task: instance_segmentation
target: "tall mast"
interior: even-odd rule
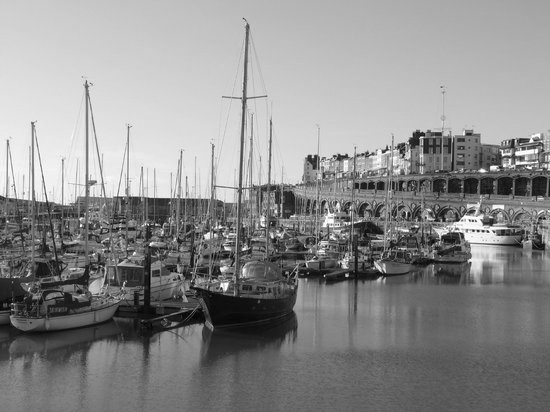
[[[176,235],[175,233],[176,239],[179,235],[180,227],[181,199],[181,191],[182,183],[181,185],[182,165],[182,157],[183,151],[181,148],[180,152],[180,156],[178,164],[178,174],[176,179],[177,189],[176,213]]]
[[[154,168],[153,171],[153,177],[154,183],[153,181],[154,190],[153,211],[153,223],[156,223],[156,198],[157,194],[156,189],[157,191],[156,172],[156,168]]]
[[[352,193],[351,214],[351,233],[350,240],[351,242],[354,235],[355,205],[355,186],[356,164],[356,145],[354,148],[353,168],[352,183]]]
[[[388,175],[386,187],[385,200],[385,209],[384,232],[384,251],[387,247],[387,233],[389,228],[388,224],[391,216],[391,202],[392,198],[390,194],[392,189],[391,184],[392,186],[393,161],[393,151],[394,137],[392,133],[392,140],[390,156],[390,162],[388,170]]]
[[[31,122],[31,165],[30,176],[31,174],[30,183],[30,193],[31,203],[30,208],[31,230],[31,261],[34,266],[35,236],[35,204],[36,200],[35,195],[35,187],[34,164],[35,128],[35,122]],[[35,269],[33,265],[32,269],[34,274]]]
[[[267,196],[266,219],[266,260],[269,255],[270,235],[270,209],[271,197],[270,193],[271,173],[272,146],[272,121],[270,118],[270,131],[269,140],[268,163],[268,169],[267,192]]]
[[[131,125],[127,123],[127,140],[126,147],[127,145],[126,160],[126,197],[125,220],[125,239],[126,237],[125,246],[126,250],[125,251],[126,255],[128,255],[128,245],[129,241],[128,236],[128,225],[130,216],[129,215],[130,202],[129,195],[130,190],[129,165],[129,151],[130,131]]]
[[[61,197],[61,229],[62,233],[60,235],[61,239],[62,237],[64,225],[64,164],[65,158],[62,158],[62,178]]]
[[[9,154],[10,150],[9,139],[7,139],[6,142],[7,143],[6,148],[6,182],[5,203],[5,232],[7,235],[8,231],[8,208],[9,200],[8,202],[9,194]]]
[[[245,130],[246,118],[247,96],[247,85],[248,63],[248,57],[249,37],[250,27],[247,21],[245,19],[245,53],[244,58],[243,81],[242,99],[241,102],[242,106],[241,121],[240,149],[239,164],[239,170],[237,196],[237,222],[236,226],[237,232],[236,240],[235,263],[235,279],[238,280],[240,275],[241,238],[242,210],[242,196],[243,174],[243,162],[244,152]],[[238,288],[235,288],[235,293],[238,294]]]
[[[315,222],[315,227],[314,227],[316,242],[316,246],[320,240],[318,239],[319,233],[319,225],[320,193],[320,189],[319,187],[320,183],[320,179],[322,179],[322,175],[320,175],[321,170],[320,163],[320,127],[317,123],[317,162],[316,185],[316,199]]]
[[[254,115],[255,114],[251,113],[251,123],[250,125],[251,129],[250,140],[249,169],[249,179],[250,177],[249,186],[249,202],[248,200],[249,205],[250,221],[249,234],[253,227],[252,199],[253,169],[253,127]]]
[[[215,195],[214,164],[214,151],[215,145],[211,142],[211,186],[210,193],[211,197],[210,202],[210,239],[214,238],[213,237],[213,230],[214,222],[216,221],[215,216],[215,208],[214,204],[215,200]]]
[[[85,212],[85,228],[84,232],[85,236],[85,266],[88,266],[89,262],[89,257],[88,252],[89,248],[88,243],[88,224],[89,193],[89,152],[88,154],[89,146],[89,85],[86,79],[85,84],[85,181]]]

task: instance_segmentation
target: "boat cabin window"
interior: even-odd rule
[[[154,277],[160,277],[161,275],[161,271],[160,269],[156,269],[151,271],[151,276]]]
[[[117,276],[116,268],[112,266],[107,266],[106,269],[106,274],[105,276],[108,284],[115,286],[120,286],[121,284]]]
[[[245,291],[252,291],[252,285],[243,284],[242,286],[242,290]]]
[[[143,268],[137,267],[126,267],[118,266],[119,276],[119,281],[122,282],[126,281],[128,287],[138,286],[142,286],[144,283],[144,278],[143,274],[144,272]]]

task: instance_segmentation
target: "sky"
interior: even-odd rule
[[[163,197],[169,197],[175,189],[180,153],[182,158],[182,184],[191,196],[209,197],[212,143],[214,147],[216,185],[235,186],[239,157],[240,100],[221,97],[241,95],[244,17],[252,27],[248,95],[268,97],[249,100],[247,136],[253,135],[252,184],[267,183],[269,118],[273,119],[272,181],[292,184],[301,181],[304,157],[317,153],[318,141],[321,157],[378,149],[390,144],[393,133],[396,143],[406,141],[414,130],[441,130],[444,105],[445,127],[455,135],[467,128],[481,134],[483,143],[499,144],[503,140],[550,130],[550,30],[548,1],[484,0],[372,0],[270,0],[195,1],[187,0],[58,0],[1,0],[0,7],[0,139],[9,140],[15,183],[9,170],[11,198],[15,186],[18,197],[28,197],[31,124],[34,120],[46,189],[42,190],[41,175],[35,162],[35,186],[38,197],[68,203],[83,192],[81,183],[84,172],[84,80],[89,82],[96,138],[90,137],[90,179],[100,181],[98,157],[102,162],[107,196],[124,195],[126,174],[125,151],[129,124],[130,194]],[[0,189],[5,194],[7,144],[0,143]],[[218,199],[232,202],[232,191],[218,189]],[[100,195],[98,185],[91,188],[91,195]]]

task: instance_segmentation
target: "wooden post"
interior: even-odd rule
[[[150,249],[147,244],[144,249],[145,256],[144,269],[144,312],[148,314],[150,310],[151,292],[151,253]]]

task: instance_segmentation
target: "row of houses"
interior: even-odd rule
[[[482,144],[480,133],[475,133],[473,129],[464,129],[460,135],[445,134],[441,131],[414,131],[406,143],[398,143],[392,150],[388,147],[371,152],[369,151],[352,156],[337,154],[329,158],[309,154],[304,160],[303,183],[313,182],[318,178],[330,179],[352,177],[354,169],[356,177],[365,177],[375,175],[386,175],[391,169],[395,175],[421,174],[443,171],[461,171],[507,169],[550,169],[550,133],[537,133],[528,137],[505,140],[500,144]]]

